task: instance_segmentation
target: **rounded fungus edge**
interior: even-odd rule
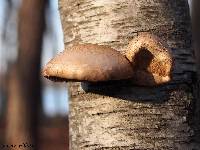
[[[79,44],[68,48],[50,60],[47,64],[43,69],[42,73],[44,77],[49,79],[53,81],[81,81],[96,82],[114,80],[130,79],[133,75],[133,70],[131,65],[128,59],[119,52],[107,46],[100,45],[94,44]]]
[[[139,33],[137,37],[130,41],[128,46],[125,52],[125,55],[131,63],[134,71],[133,79],[132,80],[135,84],[145,86],[154,86],[167,83],[171,81],[172,79],[173,59],[172,55],[171,50],[160,38],[152,34],[146,32],[144,33]]]

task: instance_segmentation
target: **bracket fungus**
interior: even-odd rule
[[[125,56],[124,56],[117,51],[107,46],[105,46],[94,44],[80,44],[71,47],[65,50],[54,58],[44,67],[43,72],[43,76],[51,80],[56,81],[86,81],[93,82],[113,80],[118,80],[131,78],[133,76],[133,72],[132,67],[130,63]]]
[[[169,82],[171,79],[171,74],[172,70],[173,62],[171,51],[166,44],[161,41],[158,37],[149,33],[139,33],[137,37],[130,41],[130,42],[127,49],[126,50],[125,55],[131,63],[134,71],[134,75],[132,80],[135,84],[145,86],[153,86],[163,84]]]
[[[130,42],[126,50],[124,55],[117,51],[107,46],[100,45],[94,44],[80,44],[70,47],[59,54],[54,58],[44,67],[43,72],[43,76],[51,80],[56,81],[79,81],[98,82],[114,80],[130,79],[133,83],[137,85],[148,86],[154,86],[166,83],[171,80],[171,74],[173,62],[172,57],[170,50],[157,36],[146,33],[141,33]]]

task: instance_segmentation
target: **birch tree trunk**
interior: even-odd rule
[[[125,82],[112,82],[106,85],[102,83],[97,85],[85,84],[87,92],[83,91],[79,83],[69,83],[70,93],[71,93],[69,118],[70,122],[70,150],[90,150],[94,149],[109,150],[119,149],[156,150],[176,150],[174,149],[185,150],[200,149],[199,132],[199,115],[197,107],[197,99],[196,72],[193,54],[194,52],[191,45],[191,25],[187,0],[91,0],[60,0],[60,6],[61,16],[65,39],[65,47],[73,45],[77,43],[96,43],[110,46],[122,52],[130,39],[134,37],[140,32],[150,32],[160,37],[162,40],[167,42],[172,49],[175,62],[173,74],[173,80],[170,84],[152,88],[142,87],[138,87]]]

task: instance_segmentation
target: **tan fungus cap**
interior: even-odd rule
[[[66,81],[70,80],[79,81],[87,81],[94,82],[101,81],[114,80],[127,79],[132,77],[133,76],[133,72],[132,67],[129,61],[119,52],[107,46],[103,46],[95,44],[79,44],[81,45],[76,45],[65,50],[61,53],[51,60],[49,62],[44,68],[43,71],[43,76],[52,80],[57,81]]]

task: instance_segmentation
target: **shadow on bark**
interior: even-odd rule
[[[145,103],[163,103],[169,99],[171,91],[178,87],[173,85],[169,85],[169,87],[167,84],[155,87],[150,87],[138,86],[131,84],[129,80],[121,80],[119,81],[112,81],[95,83],[83,82],[81,84],[82,89],[86,92],[93,93],[101,95],[108,96],[125,100],[130,101],[140,102]]]
[[[147,70],[150,64],[154,57],[152,53],[144,48],[142,48],[135,56],[134,61],[135,59],[135,63],[133,69],[136,70],[135,74],[136,76],[132,79],[115,81],[111,81],[94,83],[86,82],[82,82],[81,85],[84,91],[112,97],[119,98],[125,100],[143,102],[148,103],[146,102],[153,103],[162,103],[169,99],[169,90],[166,90],[167,86],[165,85],[152,87],[144,86],[138,86],[132,82],[143,84],[155,84],[155,81],[153,76],[152,73]],[[141,71],[145,76],[146,77],[140,77],[141,75]]]

